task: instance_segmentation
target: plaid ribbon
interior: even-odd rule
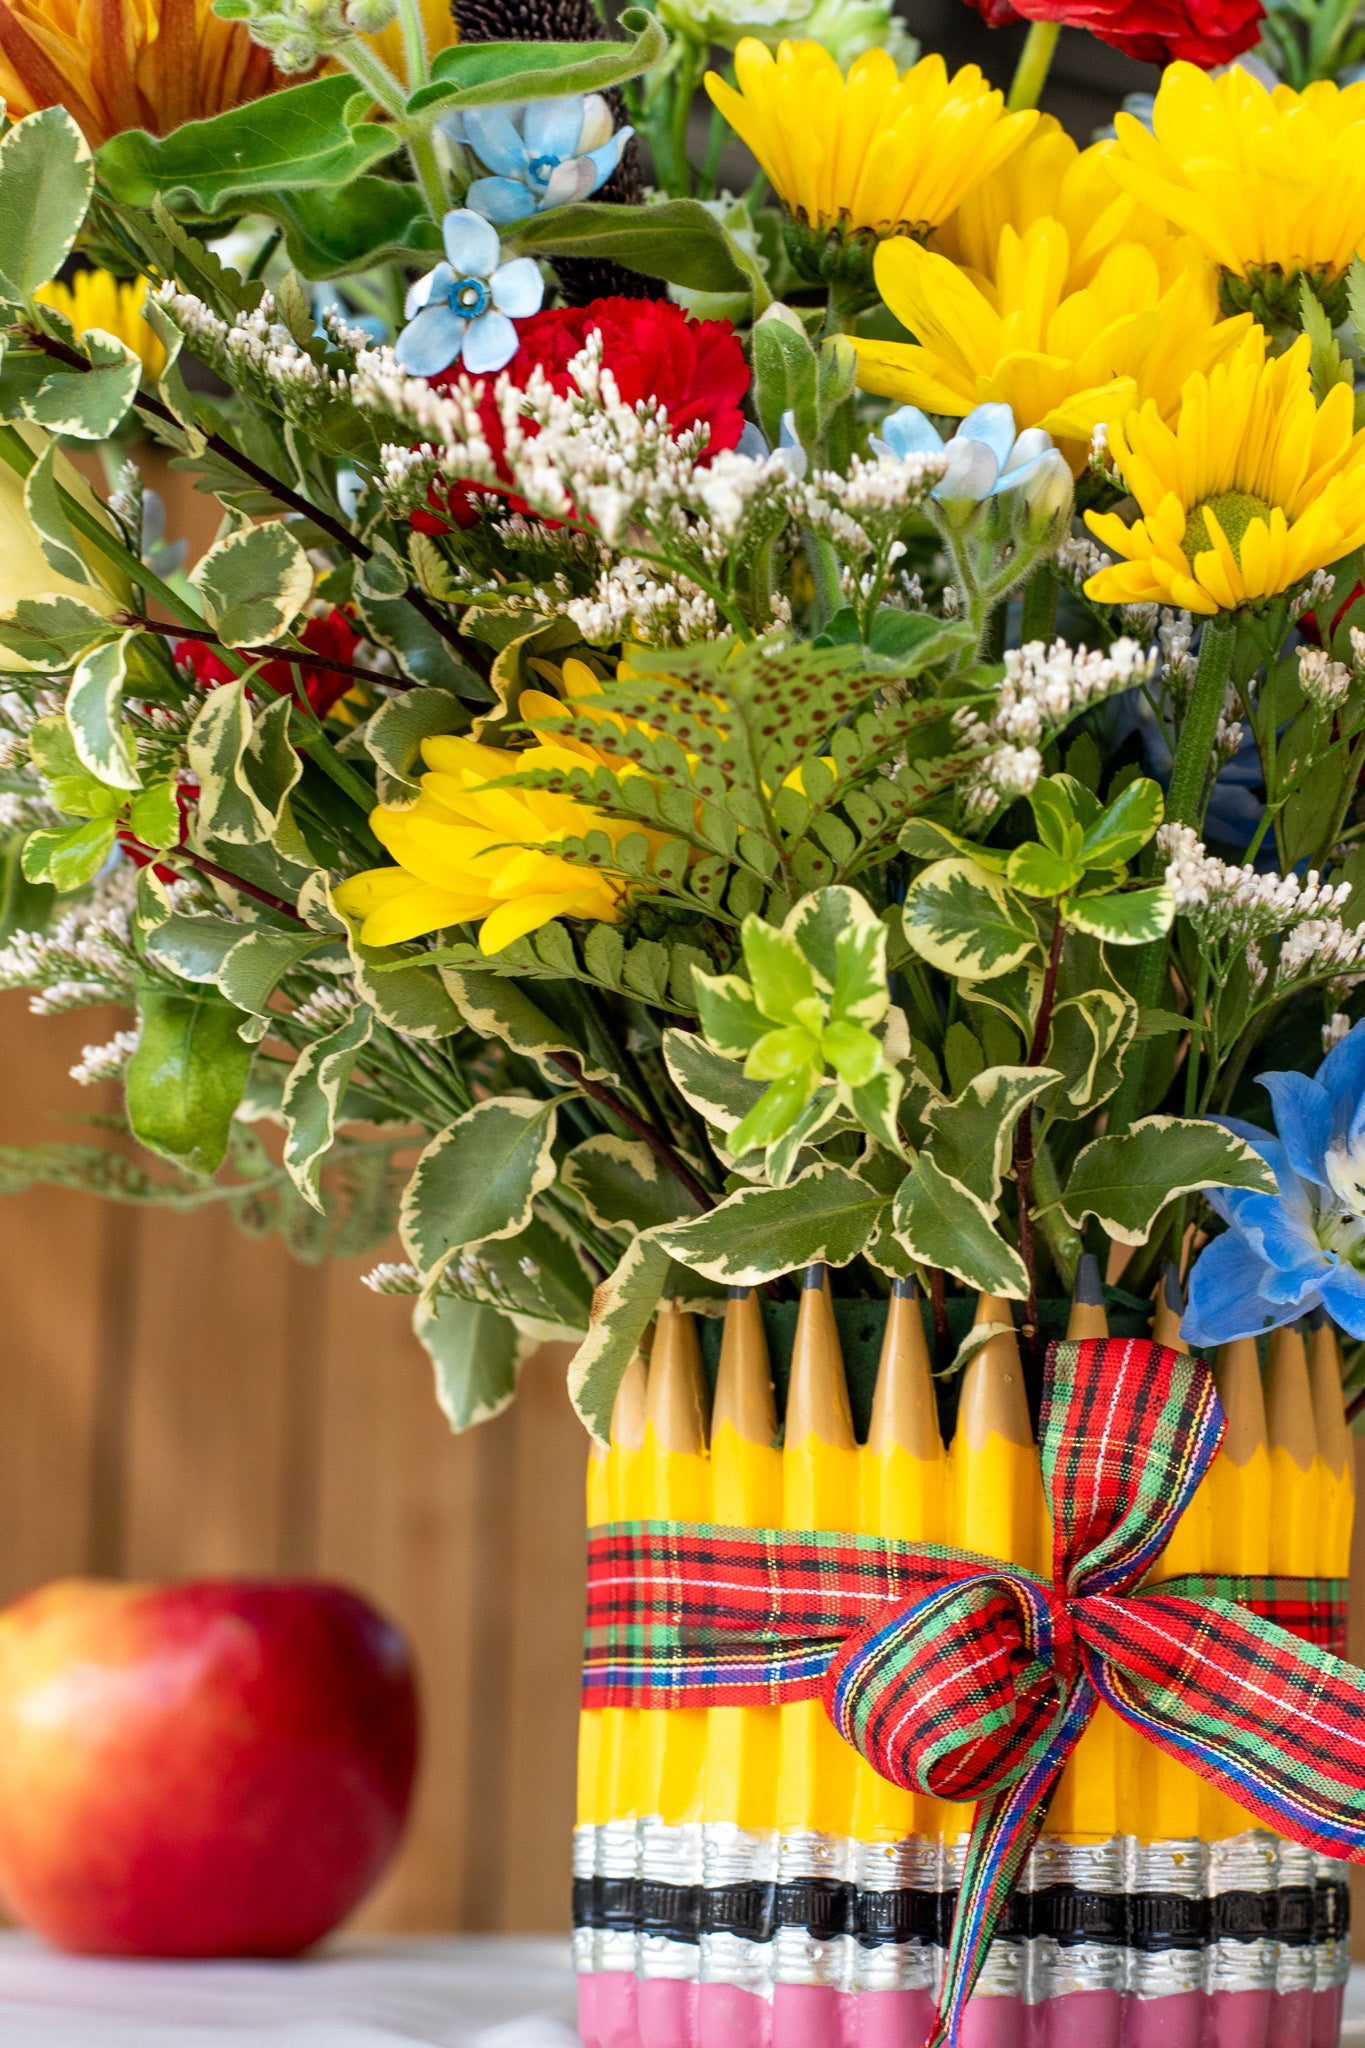
[[[1226,1425],[1204,1362],[1141,1339],[1057,1343],[1049,1351],[1040,1430],[1041,1466],[1055,1534],[1053,1579],[967,1551],[862,1536],[647,1522],[609,1525],[591,1534],[583,1704],[588,1708],[773,1704],[821,1695],[837,1729],[890,1782],[950,1801],[978,1801],[930,2048],[953,2043],[1000,1915],[1039,1832],[1060,1772],[1101,1698],[1152,1741],[1247,1807],[1263,1824],[1329,1855],[1365,1860],[1365,1675],[1313,1640],[1335,1624],[1312,1610],[1317,1589],[1339,1609],[1338,1583],[1187,1577],[1138,1590],[1216,1453]]]

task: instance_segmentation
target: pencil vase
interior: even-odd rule
[[[584,2048],[922,2048],[933,2019],[973,1809],[907,1792],[883,1779],[839,1737],[818,1699],[774,1707],[605,1708],[582,1714],[574,1864],[575,1952]],[[588,1483],[589,1525],[647,1519],[857,1532],[962,1547],[1051,1573],[1051,1535],[1017,1341],[998,1326],[1009,1305],[982,1303],[976,1317],[997,1327],[956,1378],[932,1375],[927,1312],[911,1298],[839,1304],[809,1279],[798,1304],[732,1299],[722,1323],[663,1309],[647,1367],[637,1357],[621,1386],[607,1449],[594,1448]],[[1349,1953],[1347,1867],[1276,1836],[1101,1705],[1071,1756],[964,2016],[963,2048],[1336,2048]],[[1345,1580],[1354,1497],[1335,1339],[1327,1326],[1229,1346],[1212,1362],[1227,1421],[1226,1438],[1150,1578],[1212,1572]],[[1111,1334],[1146,1335],[1146,1313],[1109,1295]],[[1044,1305],[1044,1336],[1067,1334],[1067,1304]]]

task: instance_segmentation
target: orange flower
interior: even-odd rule
[[[218,20],[208,0],[0,0],[0,92],[13,119],[55,103],[67,108],[95,149],[123,129],[143,128],[162,136],[188,120],[207,117],[268,93],[282,83],[267,52],[251,42],[244,24]]]

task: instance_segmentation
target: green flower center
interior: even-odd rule
[[[1215,495],[1189,512],[1182,549],[1192,567],[1197,555],[1212,549],[1213,542],[1205,515],[1206,509],[1212,512],[1240,568],[1242,540],[1250,523],[1259,518],[1268,523],[1272,508],[1265,500],[1248,493],[1233,491]]]

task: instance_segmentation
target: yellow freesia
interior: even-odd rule
[[[1243,302],[1238,280],[1281,307],[1299,275],[1306,273],[1319,289],[1339,283],[1365,241],[1365,81],[1344,87],[1318,80],[1300,93],[1281,83],[1272,91],[1236,64],[1216,78],[1183,61],[1166,68],[1156,97],[1152,133],[1131,115],[1118,114],[1114,175],[1128,192],[1196,239],[1222,269],[1233,301]]]
[[[1066,229],[1070,253],[1064,289],[1071,291],[1089,284],[1105,255],[1118,241],[1137,241],[1154,250],[1165,283],[1192,260],[1190,244],[1178,236],[1162,216],[1137,202],[1114,178],[1115,143],[1103,140],[1082,151],[1053,117],[1044,114],[1018,151],[973,190],[927,245],[986,282],[994,276],[1003,231],[1008,225],[1022,236],[1038,219],[1053,218]]]
[[[1122,559],[1088,580],[1086,594],[1105,603],[1158,602],[1208,616],[1278,595],[1365,543],[1365,432],[1353,431],[1354,398],[1349,386],[1337,384],[1319,407],[1312,393],[1309,338],[1302,335],[1284,355],[1266,360],[1267,335],[1253,326],[1230,360],[1187,380],[1175,425],[1166,424],[1152,401],[1109,430],[1109,450],[1142,514],[1130,527],[1117,513],[1085,515],[1097,538]]]
[[[148,381],[153,383],[165,364],[165,350],[141,314],[149,287],[146,279],[124,281],[103,270],[89,269],[76,272],[68,285],[55,281],[39,286],[33,296],[65,316],[81,335],[95,327],[121,341],[140,358]]]
[[[574,864],[550,850],[554,842],[601,831],[613,842],[640,827],[629,820],[610,819],[573,797],[544,790],[492,786],[508,776],[538,770],[563,773],[602,762],[606,756],[568,736],[516,753],[450,735],[423,741],[426,766],[417,803],[405,810],[381,805],[371,815],[371,827],[398,865],[350,877],[335,894],[346,914],[364,919],[360,936],[365,944],[386,945],[465,922],[480,922],[480,950],[491,955],[524,934],[562,916],[615,922],[629,885],[624,874]]]
[[[901,74],[885,49],[871,49],[854,61],[845,80],[830,53],[817,41],[782,42],[775,55],[754,37],[740,41],[734,58],[739,91],[711,72],[705,82],[713,102],[749,147],[785,205],[811,228],[838,226],[882,234],[927,233],[959,207],[965,196],[1019,147],[1039,119],[1034,111],[1006,115],[1002,94],[988,86],[977,66],[966,66],[950,78],[941,55],[927,56]]]
[[[1010,404],[1018,428],[1041,427],[1051,434],[1077,474],[1087,461],[1093,431],[1150,399],[1163,416],[1174,412],[1186,377],[1228,356],[1250,323],[1249,314],[1219,322],[1215,277],[1202,259],[1174,267],[1168,253],[1134,241],[1118,241],[1098,256],[1087,284],[1071,287],[1078,260],[1088,270],[1096,253],[1053,216],[1041,216],[1020,232],[1007,222],[1001,230],[989,276],[975,274],[906,238],[883,242],[876,253],[875,276],[882,298],[919,341],[905,344],[853,337],[862,388],[935,413],[962,416],[987,400]]]
[[[211,0],[0,0],[0,92],[13,119],[53,104],[66,106],[94,148],[125,129],[142,128],[161,136],[188,120],[210,116],[269,92],[281,83],[267,51],[251,42],[244,23],[221,21],[212,11]]]

